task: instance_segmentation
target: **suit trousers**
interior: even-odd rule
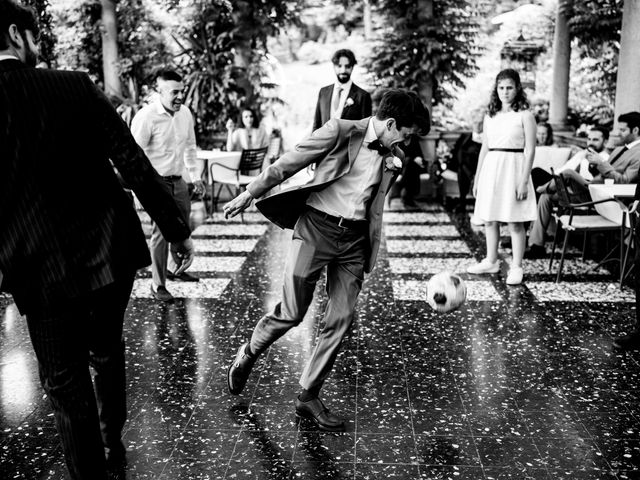
[[[164,238],[155,221],[153,224],[150,242],[150,248],[152,260],[152,276],[153,284],[157,286],[165,286],[167,277],[167,270],[169,255],[169,247],[168,243]],[[188,222],[191,206],[187,183],[181,178],[173,178],[165,177],[164,179],[169,187],[176,202],[186,222]],[[175,265],[171,265],[172,271],[175,270]]]
[[[341,227],[314,211],[308,210],[301,215],[294,229],[292,244],[285,268],[282,299],[271,311],[260,320],[254,329],[250,343],[253,353],[260,354],[290,329],[302,321],[312,300],[315,286],[323,269],[327,267],[326,290],[328,301],[317,341],[300,379],[300,385],[307,390],[320,389],[331,371],[344,337],[351,327],[357,298],[362,287],[365,259],[368,252],[367,222],[363,222],[363,229],[348,229]]]
[[[72,479],[89,480],[106,480],[105,448],[120,448],[122,431],[126,418],[126,392],[124,346],[122,331],[124,315],[130,295],[135,275],[133,271],[113,283],[97,290],[83,298],[70,301],[66,308],[58,313],[47,316],[27,315],[28,329],[38,362],[41,382],[53,408],[56,424],[61,440],[66,463]],[[92,385],[90,365],[94,372]]]

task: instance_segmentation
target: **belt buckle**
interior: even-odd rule
[[[339,219],[338,226],[344,229],[348,228],[347,227],[342,225],[342,224],[345,219],[344,217],[339,217]]]

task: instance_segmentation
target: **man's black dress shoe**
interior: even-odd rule
[[[238,395],[243,391],[251,371],[256,361],[256,357],[250,356],[246,353],[246,349],[248,346],[248,342],[240,346],[233,362],[228,369],[228,387],[231,394]]]
[[[183,272],[177,275],[171,272],[167,272],[167,279],[174,281],[193,282],[199,282],[200,279],[186,272]]]
[[[635,332],[629,335],[619,337],[614,339],[613,344],[614,349],[628,351],[636,350],[640,350],[640,332]]]
[[[524,258],[529,259],[537,259],[549,257],[548,256],[545,246],[541,245],[532,244],[524,253]]]
[[[410,208],[414,208],[418,206],[417,203],[411,198],[405,197],[401,199],[404,206]]]
[[[172,294],[167,290],[165,286],[159,286],[155,288],[151,284],[151,291],[154,298],[160,301],[165,302],[170,304],[174,303],[175,300]]]
[[[330,412],[324,405],[319,398],[312,399],[306,402],[302,402],[299,398],[296,398],[295,403],[296,415],[301,418],[305,418],[315,423],[320,430],[334,432],[341,432],[345,431],[344,421]]]

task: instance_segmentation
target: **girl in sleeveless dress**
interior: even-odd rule
[[[525,222],[532,221],[536,218],[535,194],[530,176],[534,155],[536,139],[536,120],[531,112],[517,70],[505,69],[498,74],[488,107],[488,113],[484,121],[483,143],[479,157],[473,190],[476,199],[474,216],[484,222],[487,251],[487,256],[479,263],[468,268],[468,273],[476,274],[497,273],[500,267],[498,258],[499,226],[500,222],[508,223],[512,241],[513,260],[506,281],[508,285],[521,284],[523,277],[522,261],[526,243]]]

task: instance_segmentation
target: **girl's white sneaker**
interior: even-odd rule
[[[471,266],[467,268],[467,272],[471,274],[479,274],[496,273],[499,271],[500,263],[497,259],[494,263],[490,262],[485,258],[480,263]]]
[[[509,271],[506,281],[507,285],[518,285],[522,283],[523,277],[523,269],[520,267],[512,267]]]

